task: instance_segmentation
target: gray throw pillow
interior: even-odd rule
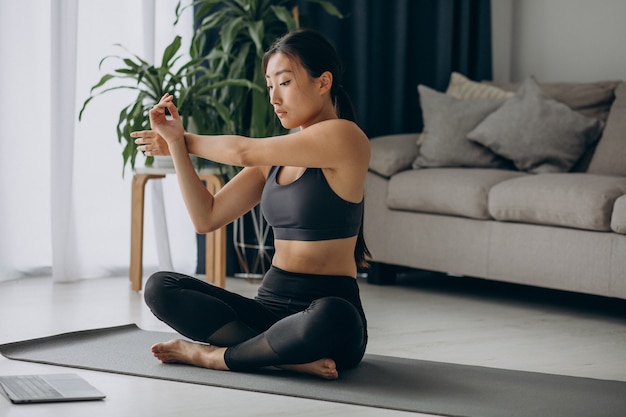
[[[502,168],[508,166],[508,162],[483,146],[467,140],[466,134],[479,124],[486,117],[500,106],[505,100],[480,98],[462,100],[436,91],[420,84],[418,88],[424,123],[424,136],[419,155],[413,164],[414,169],[430,167],[465,167],[488,168]]]
[[[466,136],[472,140],[487,147],[497,154],[513,161],[517,169],[528,172],[538,173],[555,172],[568,172],[583,154],[588,147],[598,140],[603,125],[600,120],[587,117],[571,109],[566,105],[546,97],[535,80],[530,76],[521,86],[513,97],[509,99],[497,110],[491,114]]]
[[[369,169],[385,177],[390,177],[400,171],[410,168],[418,153],[418,147],[416,144],[418,134],[396,134],[372,138],[370,141],[371,153]]]

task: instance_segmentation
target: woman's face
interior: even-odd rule
[[[324,100],[330,101],[326,89],[320,88],[323,82],[321,78],[312,78],[297,59],[293,59],[281,53],[276,53],[269,59],[266,71],[266,81],[270,102],[273,106],[276,114],[285,128],[290,129],[300,127],[304,128],[327,118],[324,112]]]

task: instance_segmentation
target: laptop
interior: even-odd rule
[[[22,375],[0,376],[0,386],[9,400],[13,403],[17,404],[74,401],[99,400],[105,399],[105,395],[77,374],[45,374],[41,375]]]

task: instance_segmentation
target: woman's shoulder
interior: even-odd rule
[[[347,119],[337,118],[329,119],[318,122],[315,126],[319,126],[325,128],[337,128],[349,130],[356,132],[359,132],[364,135],[364,133],[361,129],[356,122]]]
[[[321,135],[327,139],[324,145],[328,152],[332,152],[335,157],[340,161],[334,166],[339,171],[345,170],[349,171],[351,176],[354,169],[362,170],[366,171],[368,166],[371,155],[371,150],[369,138],[366,135],[356,123],[345,119],[331,119],[319,123],[321,129],[319,135],[315,135],[317,140]]]
[[[353,146],[355,142],[359,142],[369,147],[369,139],[359,126],[355,122],[344,119],[328,119],[330,120],[321,121],[314,125],[316,133],[331,136],[335,139],[350,142]]]

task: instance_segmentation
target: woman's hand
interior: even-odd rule
[[[170,146],[178,141],[184,142],[184,130],[180,116],[174,103],[173,102],[173,96],[168,93],[166,93],[156,105],[149,111],[149,115],[151,128],[159,134]],[[168,112],[169,110],[170,116],[166,115],[166,108]]]
[[[135,144],[140,145],[137,149],[142,152],[147,156],[170,156],[169,147],[167,143],[160,134],[153,130],[146,130],[144,131],[139,131],[131,132],[130,136],[137,139],[135,140]]]
[[[173,96],[167,92],[161,99],[149,112],[150,123],[153,130],[131,132],[130,136],[136,139],[135,144],[139,145],[138,150],[142,152],[147,156],[165,156],[170,155],[170,145],[174,144],[181,140],[184,145],[184,131],[181,120],[176,107],[173,102]],[[166,115],[166,109],[168,110],[171,116]]]

